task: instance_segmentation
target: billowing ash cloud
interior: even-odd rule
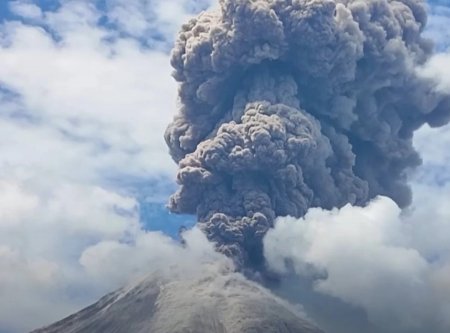
[[[263,263],[262,238],[277,216],[303,216],[310,207],[341,207],[346,204],[362,205],[378,195],[390,196],[401,208],[410,203],[411,193],[406,181],[406,172],[420,164],[421,160],[412,145],[413,132],[425,122],[435,127],[448,123],[450,111],[450,97],[436,92],[432,81],[416,74],[416,67],[425,63],[432,53],[432,43],[420,36],[426,24],[425,3],[419,0],[221,0],[219,10],[202,14],[182,27],[172,55],[175,79],[180,83],[179,98],[180,110],[165,134],[173,159],[179,163],[178,183],[182,186],[171,198],[169,205],[173,212],[197,214],[201,227],[223,252],[235,258],[241,264],[257,267]]]

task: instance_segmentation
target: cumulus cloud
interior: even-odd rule
[[[64,317],[111,291],[153,272],[169,277],[173,274],[185,274],[198,270],[202,262],[209,261],[231,266],[224,257],[214,252],[213,247],[199,229],[191,230],[184,235],[186,246],[158,232],[147,232],[142,229],[137,212],[137,202],[133,199],[99,187],[64,184],[43,192],[39,192],[43,188],[25,180],[1,179],[0,184],[1,201],[0,208],[0,292],[2,296],[0,303],[0,332],[25,332]]]
[[[158,274],[168,279],[184,275],[187,279],[189,275],[200,273],[202,265],[215,262],[218,266],[232,270],[232,264],[229,260],[215,251],[213,246],[198,228],[194,228],[183,233],[184,245],[158,232],[140,233],[131,243],[105,240],[85,249],[80,258],[80,263],[85,269],[88,275],[100,285],[111,283],[109,290],[122,286],[125,282],[150,274]],[[120,262],[120,269],[116,268]]]
[[[152,267],[148,262],[171,249],[179,255],[184,252],[174,242],[159,234],[146,233],[140,220],[137,196],[142,194],[129,190],[127,182],[135,183],[156,182],[150,200],[161,201],[165,180],[158,185],[158,180],[170,178],[175,169],[167,154],[163,137],[164,129],[176,107],[176,86],[170,78],[169,56],[162,50],[153,50],[145,46],[139,38],[122,34],[113,26],[102,24],[102,18],[111,14],[111,9],[101,7],[90,1],[66,1],[46,7],[38,2],[17,0],[8,2],[10,11],[0,24],[0,292],[0,331],[10,333],[27,331],[58,319],[79,309]],[[190,10],[177,6],[181,17]],[[117,266],[125,262],[130,264],[117,271]],[[158,36],[170,42],[172,35]],[[133,21],[135,17],[127,15],[126,20]],[[168,254],[165,259],[176,260]],[[154,19],[149,16],[148,25]]]
[[[210,265],[228,271],[232,271],[232,264],[224,257],[216,253],[201,231],[194,229],[185,234],[186,243],[185,247],[166,236],[159,233],[140,233],[136,238],[124,243],[118,240],[102,241],[84,249],[78,263],[65,259],[65,266],[56,260],[48,261],[38,257],[32,261],[29,256],[23,256],[4,246],[0,248],[2,274],[0,278],[0,290],[5,301],[0,304],[2,332],[25,332],[66,316],[107,293],[118,288],[140,280],[147,275],[155,276],[171,282],[175,277],[186,279],[189,277],[200,276],[204,270],[203,265]]]
[[[373,327],[368,330],[372,332],[447,332],[449,328],[449,284],[444,282],[450,262],[450,254],[448,250],[449,234],[448,212],[443,201],[437,201],[433,198],[418,197],[414,211],[401,213],[400,209],[390,198],[378,197],[365,207],[355,207],[348,205],[342,208],[329,211],[316,208],[310,210],[301,220],[290,217],[278,219],[273,230],[268,232],[264,242],[266,259],[270,267],[276,271],[287,276],[292,272],[312,282],[314,292],[337,298],[346,303],[363,309]],[[440,194],[449,193],[447,188],[443,193],[434,193],[438,199]],[[324,318],[322,314],[315,314],[325,321],[331,318]],[[300,302],[302,297],[301,293],[296,296]],[[329,322],[325,326],[334,325]]]
[[[97,14],[81,2],[70,2],[56,13],[47,14],[47,24],[59,34],[60,41],[55,41],[51,33],[42,28],[17,22],[8,22],[2,25],[2,43],[7,45],[0,50],[0,79],[3,87],[20,95],[20,109],[7,115],[8,125],[14,124],[10,117],[28,117],[32,123],[32,127],[57,132],[53,134],[55,142],[61,137],[76,149],[83,146],[91,150],[96,160],[101,160],[109,172],[114,172],[110,166],[115,166],[116,170],[126,170],[130,173],[142,175],[173,170],[163,145],[163,129],[175,107],[175,88],[170,79],[170,70],[167,57],[164,53],[142,49],[136,41],[125,39],[112,44],[103,41],[110,33],[95,26]],[[92,158],[89,154],[85,159]]]
[[[450,52],[448,53],[441,53],[437,54],[430,59],[425,65],[419,69],[419,74],[424,77],[431,79],[436,80],[436,89],[442,92],[448,93],[450,90]]]
[[[134,200],[103,189],[87,186],[62,184],[61,186],[44,190],[27,179],[1,179],[0,186],[2,197],[0,220],[0,243],[2,244],[0,252],[0,292],[2,296],[0,303],[0,331],[5,332],[21,332],[29,330],[37,324],[43,324],[75,310],[90,301],[94,295],[98,296],[109,289],[105,286],[95,289],[89,281],[86,271],[80,264],[79,259],[85,249],[103,240],[120,241],[127,239],[131,241],[143,232],[140,228]],[[88,290],[92,291],[93,296],[85,294]],[[119,286],[116,279],[111,285]]]

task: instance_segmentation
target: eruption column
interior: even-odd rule
[[[241,268],[261,269],[263,264],[262,239],[277,216],[302,216],[311,207],[334,208],[347,204],[362,205],[377,195],[388,195],[402,207],[410,204],[411,196],[405,172],[421,164],[421,160],[412,145],[413,132],[422,125],[440,126],[448,123],[450,112],[450,97],[434,91],[434,82],[418,76],[415,70],[432,56],[432,43],[420,35],[426,24],[425,3],[421,0],[221,0],[217,11],[203,13],[183,26],[172,54],[175,79],[179,82],[179,110],[166,132],[166,140],[173,158],[179,165],[177,180],[181,188],[170,198],[169,207],[174,212],[196,214],[201,228],[221,251],[234,258]]]

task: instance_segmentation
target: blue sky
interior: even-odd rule
[[[165,207],[168,197],[175,189],[176,166],[169,156],[162,135],[176,108],[176,86],[170,76],[168,51],[179,25],[191,15],[195,6],[204,7],[206,3],[183,1],[118,1],[95,7],[90,1],[63,1],[62,5],[55,1],[0,1],[0,52],[0,130],[3,134],[0,146],[0,235],[0,332],[22,332],[64,316],[91,302],[103,294],[124,284],[130,277],[130,272],[143,273],[153,264],[148,256],[157,255],[169,240],[159,234],[149,232],[157,229],[176,239],[180,225],[193,225],[194,217],[170,215]],[[130,268],[107,273],[117,262],[101,270],[95,268],[126,254]]]
[[[151,174],[143,175],[127,174],[127,170],[120,170],[112,171],[108,169],[104,171],[104,177],[100,181],[103,186],[111,188],[127,195],[131,195],[136,198],[138,202],[141,222],[147,230],[161,230],[170,235],[176,237],[180,225],[191,226],[195,219],[191,216],[177,216],[169,213],[165,207],[165,202],[169,196],[176,188],[172,177]],[[98,16],[95,21],[97,26],[109,31],[114,38],[131,38],[140,42],[144,47],[152,49],[152,45],[163,52],[168,52],[170,45],[173,41],[174,33],[165,34],[161,31],[151,31],[146,28],[142,31],[142,35],[138,36],[123,29],[117,19],[108,18],[108,7],[112,2],[99,1],[95,3]],[[19,2],[8,1],[0,3],[0,19],[6,22],[22,22],[27,25],[34,26],[40,26],[51,32],[46,23],[42,21],[20,15],[14,8],[14,3],[20,4],[29,2]],[[70,141],[87,141],[97,146],[99,151],[111,149],[110,145],[101,138],[84,138],[68,130],[61,130]],[[61,7],[60,1],[49,0],[33,1],[42,11],[55,12]],[[188,15],[207,7],[208,3],[204,1],[185,3],[181,7],[186,9]],[[157,15],[153,13],[151,2],[147,4],[142,3],[144,7],[149,7],[148,17],[144,18],[151,24]],[[15,97],[20,100],[20,93],[5,87],[4,92],[9,98]],[[160,47],[162,42],[165,47]],[[18,116],[16,112],[13,117]]]
[[[176,236],[180,225],[191,225],[196,221],[190,216],[177,216],[169,213],[165,207],[164,200],[177,188],[170,177],[156,178],[152,175],[140,178],[133,175],[119,174],[110,175],[104,179],[105,185],[120,189],[124,193],[135,196],[138,201],[141,221],[147,230],[162,230],[172,236]],[[168,52],[173,41],[174,34],[166,33],[149,29],[143,31],[143,36],[136,36],[123,30],[115,20],[108,16],[108,8],[113,2],[103,1],[95,1],[95,6],[100,12],[96,22],[99,26],[111,31],[114,36],[117,31],[121,32],[120,36],[133,38],[134,37],[146,47],[151,49],[152,45],[164,52]],[[447,19],[450,24],[450,6],[446,0],[429,0],[431,17],[428,34],[438,42],[436,46],[438,50],[444,50],[450,45],[450,38],[440,28]],[[16,13],[11,5],[14,1],[2,1],[0,5],[0,19],[4,21],[22,21],[28,24],[46,26],[32,19],[26,18]],[[185,9],[187,14],[193,14],[208,7],[209,1],[186,1],[181,7]],[[56,11],[61,5],[57,0],[37,0],[31,3],[36,5],[43,11]],[[157,14],[152,11],[151,1],[147,1],[149,10],[149,27],[152,26],[151,21],[157,19]],[[156,188],[158,192],[158,198],[156,202],[151,198]],[[160,43],[165,44],[162,48]],[[161,183],[156,186],[157,181]]]
[[[168,197],[175,189],[176,166],[169,156],[163,138],[164,129],[176,110],[176,85],[171,78],[168,53],[180,24],[197,12],[215,4],[213,0],[106,0],[97,2],[78,0],[0,1],[0,294],[0,333],[19,332],[50,322],[74,311],[128,281],[130,272],[143,273],[153,262],[142,253],[157,254],[161,247],[157,244],[171,241],[148,231],[160,231],[175,238],[181,225],[192,226],[195,220],[192,216],[177,216],[169,213],[165,207]],[[443,176],[450,162],[450,153],[446,153],[450,139],[450,129],[443,128],[438,130],[425,129],[417,135],[416,143],[424,158],[424,167],[417,173],[415,186],[419,194],[435,190],[442,198],[449,194],[448,177]],[[447,54],[450,43],[450,5],[447,0],[430,1],[430,24],[426,33],[436,41],[440,56],[424,71],[424,75],[434,76],[450,67]],[[118,263],[110,258],[122,258],[126,255],[133,263],[128,270],[113,272]],[[448,81],[443,81],[441,89],[449,87]],[[102,272],[97,266],[106,267]]]

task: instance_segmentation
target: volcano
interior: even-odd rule
[[[203,274],[194,278],[186,279],[182,277],[175,279],[168,279],[154,274],[102,298],[94,304],[50,326],[33,331],[32,333],[151,333],[308,333],[323,333],[323,331],[313,325],[299,309],[280,299],[258,284],[247,279],[238,272]]]

